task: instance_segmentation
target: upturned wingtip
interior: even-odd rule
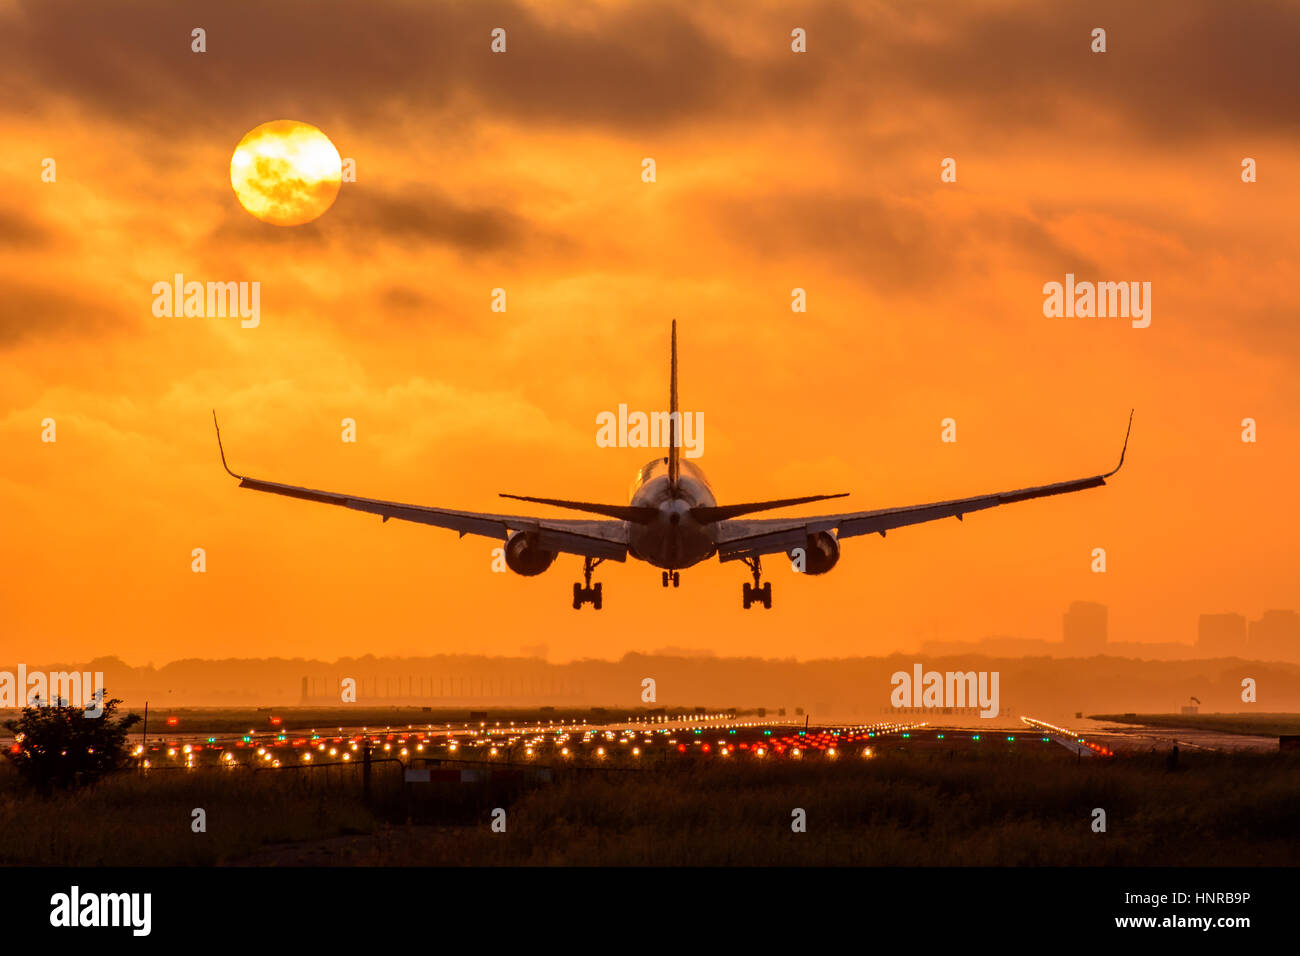
[[[242,476],[235,473],[230,469],[224,455],[224,449],[222,445],[218,421],[215,409],[212,412],[218,443],[219,451],[223,467],[231,476],[242,480]]]
[[[1119,461],[1115,468],[1104,477],[1110,477],[1119,471],[1123,464],[1125,459],[1127,447],[1131,433],[1131,429],[1135,411],[1135,409],[1131,409],[1125,437],[1122,447]]]

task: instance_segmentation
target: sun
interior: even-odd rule
[[[235,149],[230,166],[231,184],[242,206],[256,218],[278,226],[300,225],[318,218],[334,204],[341,184],[341,160],[337,149],[321,130],[308,124],[290,120],[278,120],[259,125],[244,136]]]

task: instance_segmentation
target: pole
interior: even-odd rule
[[[371,750],[369,737],[364,737],[363,750],[363,800],[367,808],[370,804],[371,790]]]
[[[146,699],[142,730],[142,751],[141,766],[147,757],[147,730],[148,708],[148,702]]]

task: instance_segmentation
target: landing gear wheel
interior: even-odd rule
[[[662,587],[667,588],[669,585],[669,572],[663,571],[661,579],[662,583]]]
[[[772,588],[770,582],[761,583],[761,559],[757,556],[743,559],[750,569],[754,579],[754,585],[744,584],[742,590],[742,601],[744,609],[748,609],[755,603],[761,603],[765,609],[770,609],[772,604]]]
[[[576,582],[573,586],[573,608],[578,611],[585,603],[591,603],[596,611],[601,609],[603,596],[601,583],[596,583],[593,587],[591,579],[593,571],[604,559],[585,557],[583,570],[585,584]]]
[[[671,575],[672,586],[675,588],[679,587],[680,583],[680,576],[679,572],[675,571]]]

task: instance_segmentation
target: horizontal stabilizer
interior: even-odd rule
[[[611,505],[596,503],[513,495],[500,492],[500,497],[591,513],[641,524],[649,523],[659,511],[654,507]]]
[[[722,520],[727,520],[748,514],[818,501],[847,496],[848,493],[821,495],[719,506],[701,506],[692,508],[690,512],[693,518],[701,524],[709,524]]]

